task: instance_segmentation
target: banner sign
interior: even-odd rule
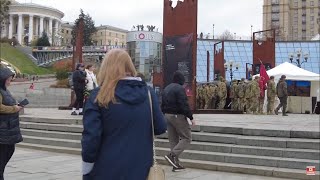
[[[173,75],[175,71],[179,71],[184,75],[185,79],[185,89],[188,96],[192,96],[192,82],[193,78],[192,74],[193,70],[192,61],[192,56],[193,34],[188,34],[186,35],[169,37],[165,37],[164,39],[165,55],[163,63],[164,83],[165,87],[166,86],[172,82]]]

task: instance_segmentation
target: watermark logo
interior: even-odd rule
[[[316,170],[315,166],[307,166],[306,169],[306,175],[315,175],[316,174]]]

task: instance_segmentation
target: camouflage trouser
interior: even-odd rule
[[[245,100],[247,99],[244,98],[239,98],[238,101],[239,102],[238,106],[238,110],[243,111],[244,111],[245,104]]]
[[[205,98],[202,98],[201,101],[201,109],[204,109],[205,107]]]
[[[270,97],[272,98],[268,98],[267,101],[267,113],[272,114],[273,114],[275,99],[275,97]]]
[[[232,102],[231,107],[232,110],[238,110],[239,108],[239,101],[238,103],[239,99],[237,98],[233,98],[231,102]]]
[[[280,111],[279,110],[282,106],[282,114],[285,115],[286,113],[287,104],[287,100],[288,96],[284,96],[286,97],[279,97],[280,103],[276,109],[276,111]]]
[[[224,97],[222,98],[220,98],[219,101],[219,107],[217,108],[221,109],[224,109],[226,101],[226,98]]]
[[[258,111],[261,115],[263,113],[264,99],[265,98],[259,98],[259,111]]]
[[[205,104],[204,109],[210,109],[211,105],[211,98],[205,98]]]
[[[251,102],[250,98],[245,98],[245,101],[244,106],[246,110],[247,113],[251,111]]]
[[[211,103],[211,107],[212,109],[216,109],[216,104],[217,100],[214,96],[214,98],[212,98]]]
[[[250,100],[250,111],[251,111],[255,114],[256,114],[258,109],[259,103],[259,98],[257,98],[253,97],[255,98],[250,98],[249,102]]]
[[[204,107],[204,99],[203,98],[199,98],[199,109],[203,109]]]
[[[200,98],[198,96],[196,99],[196,108],[199,109],[200,109]]]

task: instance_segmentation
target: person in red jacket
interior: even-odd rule
[[[33,90],[34,88],[34,83],[32,83],[29,88],[29,89]]]

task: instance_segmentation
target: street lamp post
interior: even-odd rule
[[[253,25],[251,25],[251,42],[252,40],[252,33]]]
[[[246,63],[246,79],[251,79],[252,75],[253,64],[249,63]],[[251,65],[251,67],[248,67],[248,65]]]
[[[235,64],[233,60],[230,61],[225,63],[224,66],[226,72],[228,72],[229,70],[231,82],[233,80],[233,76],[235,71],[238,71],[239,67],[239,64],[237,63]],[[235,68],[235,69],[232,68],[236,67]]]
[[[309,57],[309,54],[308,53],[304,53],[304,55],[301,49],[299,49],[294,53],[290,53],[289,55],[289,59],[291,63],[295,63],[300,69],[302,67],[300,66],[304,63],[306,63]],[[303,55],[303,59],[301,62],[302,54]],[[294,60],[295,58],[295,62]]]
[[[214,38],[214,23],[213,25],[213,40]]]

